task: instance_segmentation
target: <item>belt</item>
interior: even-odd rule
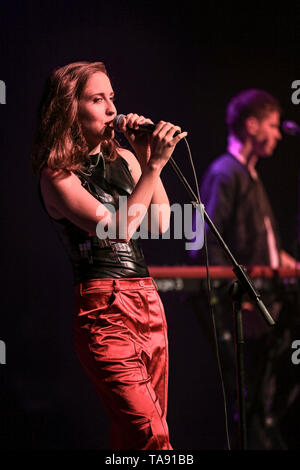
[[[146,277],[144,278],[126,278],[110,279],[106,278],[100,279],[92,279],[84,281],[75,285],[75,289],[79,291],[81,295],[90,292],[94,291],[101,292],[109,292],[114,291],[116,292],[124,290],[140,290],[138,289],[154,290],[152,289],[159,290],[153,278],[151,277]]]

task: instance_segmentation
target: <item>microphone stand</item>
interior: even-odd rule
[[[237,262],[226,244],[215,226],[209,217],[203,205],[198,199],[181,171],[172,157],[169,160],[173,169],[186,188],[192,198],[192,203],[194,207],[201,206],[204,214],[204,219],[219,243],[233,267],[233,271],[236,277],[236,279],[230,289],[230,293],[233,303],[234,325],[235,364],[236,370],[237,403],[238,409],[239,439],[240,445],[240,449],[247,450],[246,414],[245,399],[245,384],[244,361],[244,343],[242,313],[242,299],[244,294],[248,294],[250,298],[254,301],[259,311],[263,318],[269,326],[274,326],[275,322],[262,301],[260,295],[255,289],[251,281],[246,272],[245,268]]]

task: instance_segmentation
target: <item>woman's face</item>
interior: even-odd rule
[[[117,113],[114,103],[114,93],[108,76],[102,72],[95,72],[88,80],[84,88],[81,96],[79,102],[78,118],[82,127],[82,131],[90,149],[95,149],[104,140],[108,140],[114,138],[113,121]]]

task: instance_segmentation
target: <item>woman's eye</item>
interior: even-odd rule
[[[93,101],[95,103],[102,102],[104,98],[102,97],[97,97],[99,98],[94,98]],[[113,102],[115,101],[115,97],[113,96],[109,98],[111,99],[110,100]]]

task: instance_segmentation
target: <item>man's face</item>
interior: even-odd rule
[[[276,147],[277,143],[281,138],[280,127],[280,115],[278,111],[270,111],[267,116],[260,120],[253,118],[256,122],[254,127],[254,131],[251,136],[252,138],[253,149],[255,153],[258,157],[268,157],[272,155]]]

